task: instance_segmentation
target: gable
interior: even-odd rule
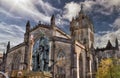
[[[35,31],[30,32],[30,36],[33,35],[34,39],[35,40],[39,39],[41,36],[41,34],[43,34],[49,38],[52,36],[52,32],[50,28],[46,28],[46,27],[39,26],[39,27],[34,30]]]
[[[55,36],[60,37],[67,39],[71,39],[71,37],[69,35],[57,28],[55,32]]]

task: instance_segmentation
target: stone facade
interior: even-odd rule
[[[78,17],[72,19],[71,23],[70,21],[70,26],[71,36],[73,40],[76,40],[80,43],[85,47],[85,52],[83,58],[84,56],[83,60],[84,58],[83,63],[84,61],[83,66],[83,67],[85,70],[83,71],[88,73],[81,73],[84,74],[84,77],[80,77],[83,78],[87,77],[89,78],[93,78],[92,75],[93,75],[93,71],[92,71],[94,63],[93,58],[93,53],[92,55],[93,51],[92,49],[94,49],[93,45],[94,43],[94,28],[92,22],[88,16],[84,14],[83,9],[82,11],[82,7],[81,10],[78,15]]]
[[[28,21],[26,25],[26,31],[24,35],[24,42],[14,47],[10,48],[10,42],[8,43],[7,50],[4,61],[5,62],[4,66],[5,64],[4,70],[5,68],[5,72],[8,72],[9,76],[11,75],[12,71],[19,70],[33,71],[34,73],[33,66],[33,58],[36,58],[32,55],[38,51],[42,50],[39,46],[40,41],[39,40],[40,38],[44,36],[45,37],[48,39],[49,49],[50,50],[46,50],[50,53],[48,54],[49,56],[49,72],[51,72],[53,78],[92,78],[92,63],[95,62],[91,59],[93,59],[93,54],[92,48],[94,47],[90,46],[94,43],[94,31],[92,23],[88,17],[89,16],[84,15],[84,14],[81,9],[81,11],[78,16],[79,17],[74,18],[70,23],[70,30],[71,34],[69,35],[64,32],[57,27],[55,23],[55,19],[54,14],[51,18],[51,24],[49,25],[39,24],[32,28],[30,28],[30,22]],[[35,56],[38,58],[40,59],[42,57]],[[42,70],[37,70],[35,70],[39,72]],[[38,63],[38,68],[38,69],[40,68]],[[39,61],[40,60],[36,61],[39,62]],[[37,64],[35,61],[36,65],[37,65]],[[43,45],[42,42],[41,44]],[[43,64],[45,64],[44,62]]]

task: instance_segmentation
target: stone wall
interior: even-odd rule
[[[63,42],[57,41],[55,41],[55,53],[54,60],[57,61],[57,62],[54,67],[55,69],[54,70],[54,74],[55,76],[60,73],[59,70],[60,72],[59,68],[61,68],[61,71],[63,67],[63,71],[64,73],[66,78],[69,78],[70,77],[70,73],[71,59],[70,61],[71,55],[70,57],[71,49],[71,45],[72,44]],[[61,53],[63,52],[64,56],[63,54],[63,59],[58,59],[60,58],[59,55]]]
[[[22,47],[19,47],[15,49],[10,51],[7,56],[6,66],[5,70],[6,68],[6,72],[10,72],[7,74],[11,74],[9,73],[13,70],[22,70],[24,67],[25,66],[21,64],[24,63],[24,56],[25,50],[25,46],[20,46]]]

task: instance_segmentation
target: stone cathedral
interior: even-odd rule
[[[73,18],[71,22],[70,23],[70,34],[67,34],[57,27],[55,23],[55,17],[53,14],[50,21],[51,22],[50,25],[45,25],[40,23],[35,26],[36,27],[31,28],[29,20],[26,25],[26,31],[24,35],[24,41],[18,45],[11,48],[10,47],[10,42],[8,42],[7,50],[6,54],[4,53],[3,61],[4,61],[3,69],[6,73],[7,71],[10,77],[13,71],[20,71],[25,70],[28,72],[49,72],[52,74],[52,78],[93,78],[94,72],[94,63],[93,54],[92,50],[94,41],[94,28],[92,23],[88,16],[84,14],[82,10],[81,10],[78,15],[77,17]]]

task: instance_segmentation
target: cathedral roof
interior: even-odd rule
[[[106,49],[112,49],[113,47],[109,39],[108,42],[106,46]]]
[[[108,42],[105,48],[97,48],[96,51],[100,51],[111,50],[117,50],[117,48],[113,46],[112,45],[109,39]]]
[[[9,52],[13,51],[23,46],[25,46],[25,43],[23,42],[19,44],[9,49],[11,50]]]

